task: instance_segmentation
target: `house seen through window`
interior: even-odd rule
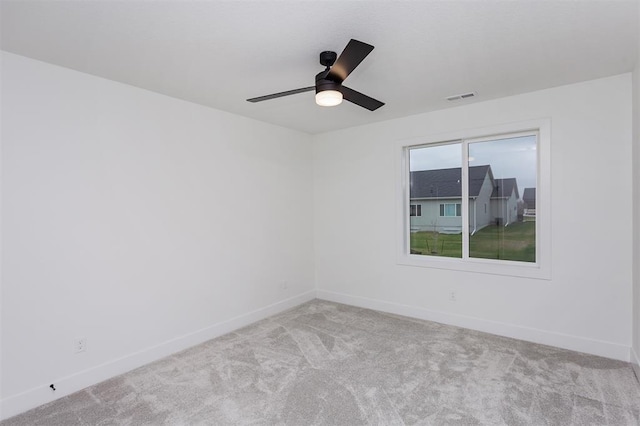
[[[410,207],[409,236],[410,254],[414,255],[472,259],[494,259],[503,261],[536,262],[536,221],[535,196],[537,181],[537,133],[531,132],[488,138],[463,140],[433,145],[414,146],[409,148],[409,199]]]

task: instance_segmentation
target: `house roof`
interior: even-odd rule
[[[536,200],[536,188],[525,188],[523,194],[523,200],[527,205],[530,208],[535,208]]]
[[[516,200],[520,198],[516,180],[515,178],[506,178],[502,179],[495,179],[493,192],[490,198],[509,198],[515,189]]]
[[[410,173],[410,199],[423,198],[440,198],[461,197],[461,168],[449,168],[445,169],[415,171]],[[482,165],[469,167],[469,194],[472,198],[478,196],[480,190],[487,174],[488,174],[493,181],[493,175],[489,165]]]

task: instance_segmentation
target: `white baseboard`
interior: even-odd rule
[[[631,363],[638,379],[640,382],[640,358],[639,354],[635,351],[633,347],[631,349]]]
[[[149,363],[243,327],[311,300],[316,297],[315,289],[245,314],[217,323],[197,331],[164,342],[160,344],[126,356],[71,375],[52,380],[56,387],[55,392],[49,388],[49,383],[45,383],[22,393],[10,396],[0,401],[0,420],[6,419],[15,415],[78,391]]]
[[[317,297],[321,299],[415,318],[447,324],[517,339],[586,353],[629,362],[630,354],[630,347],[614,343],[526,327],[478,318],[430,310],[423,308],[344,294],[318,290]]]

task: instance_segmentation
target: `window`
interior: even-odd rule
[[[549,146],[550,120],[536,120],[518,128],[518,124],[496,126],[495,133],[465,131],[454,133],[457,137],[426,138],[409,142],[402,141],[402,209],[402,230],[399,248],[400,263],[422,266],[542,278],[550,278],[549,256],[551,248],[549,226]],[[525,215],[526,204],[523,199],[525,192],[537,195],[536,215]],[[545,204],[544,215],[540,212],[540,204]]]
[[[440,216],[454,217],[458,217],[461,216],[461,205],[462,204],[459,203],[455,204],[440,204]]]

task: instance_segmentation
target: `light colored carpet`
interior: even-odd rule
[[[1,425],[197,425],[285,424],[290,425],[392,425],[413,424],[436,425],[640,425],[640,388],[630,364],[444,325],[316,300],[232,333],[122,375],[5,421]]]

